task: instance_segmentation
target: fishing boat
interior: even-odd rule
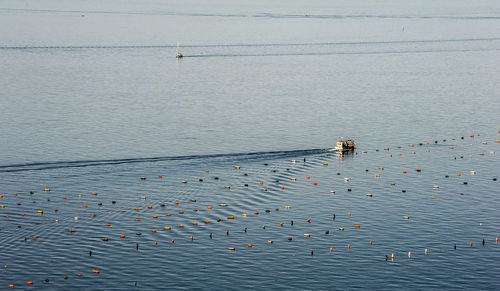
[[[176,54],[176,58],[178,59],[183,58],[183,54],[181,52],[180,54],[179,47],[179,43],[177,43]]]
[[[338,151],[343,151],[341,152],[352,150],[355,148],[355,141],[351,139],[347,139],[342,137],[338,140],[336,145],[334,149]]]

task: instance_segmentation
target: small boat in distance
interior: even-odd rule
[[[355,141],[351,139],[346,139],[342,137],[337,141],[337,143],[334,149],[338,151],[347,151],[351,150],[355,148]]]
[[[178,59],[183,58],[183,54],[181,52],[180,54],[179,47],[179,43],[177,43],[176,54],[176,58]]]

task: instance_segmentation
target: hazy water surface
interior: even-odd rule
[[[500,103],[500,12],[498,1],[357,1],[262,1],[252,2],[216,1],[6,1],[0,3],[0,191],[0,215],[0,265],[7,265],[0,279],[0,289],[12,284],[24,288],[31,279],[35,287],[64,290],[70,288],[98,289],[163,288],[236,289],[246,288],[307,289],[499,289],[499,248],[494,239],[500,235],[498,176],[498,139]],[[351,136],[359,143],[357,153],[341,157],[329,151],[339,136]],[[175,59],[177,41],[185,58]],[[384,259],[395,252],[395,262]]]

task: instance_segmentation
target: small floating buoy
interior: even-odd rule
[[[411,258],[411,251],[409,251],[408,254],[408,258]]]
[[[234,216],[228,216],[227,219],[232,220],[234,219]]]
[[[181,180],[181,183],[186,184],[188,182],[185,180]]]
[[[354,228],[358,229],[359,227],[360,229],[360,225],[355,225]]]
[[[272,240],[268,240],[268,244],[273,244],[273,241]]]
[[[370,193],[367,193],[366,196],[368,197],[372,197],[374,196]]]
[[[428,249],[426,248],[424,252],[426,256],[428,253]]]
[[[409,220],[411,218],[408,216],[403,216],[404,221],[405,220]]]
[[[304,236],[305,237],[310,237],[310,234],[305,233]]]
[[[330,190],[331,195],[332,194],[333,194],[337,193],[333,190]]]
[[[103,241],[107,241],[110,240],[106,237],[103,237],[102,240]]]

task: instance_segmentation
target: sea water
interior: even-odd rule
[[[232,1],[4,1],[0,5],[0,204],[1,288],[31,286],[49,289],[231,289],[254,288],[297,289],[498,289],[500,248],[495,240],[500,234],[498,178],[499,117],[500,19],[497,1],[416,1],[311,1],[236,2]],[[356,139],[357,151],[341,156],[328,150],[342,135]],[[175,59],[177,43],[185,58]]]

